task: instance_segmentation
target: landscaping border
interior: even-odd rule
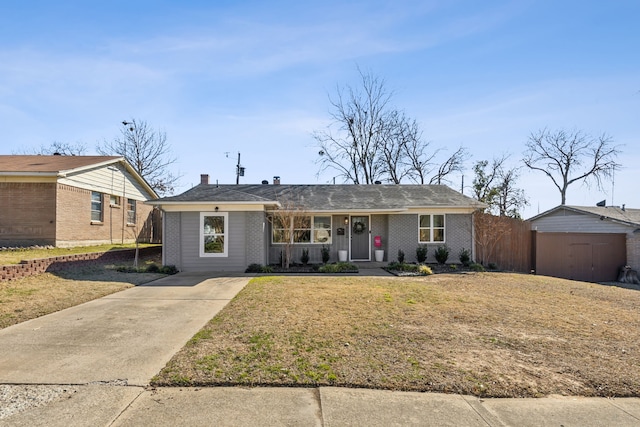
[[[0,281],[8,281],[22,278],[47,272],[59,271],[74,267],[101,264],[108,262],[113,262],[129,260],[133,259],[135,252],[135,248],[129,249],[121,249],[103,252],[98,252],[79,254],[73,254],[46,258],[21,261],[20,264],[0,266]],[[154,246],[150,247],[139,248],[139,257],[150,257],[161,253],[163,246]]]

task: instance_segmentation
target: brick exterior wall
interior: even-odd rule
[[[116,251],[69,255],[40,259],[24,261],[16,265],[10,265],[0,266],[0,281],[8,281],[48,272],[59,271],[74,267],[96,264],[102,264],[106,262],[114,262],[132,260],[136,249],[126,249]],[[139,248],[139,256],[151,256],[157,254],[161,251],[161,247],[155,246],[156,247]]]
[[[56,183],[0,183],[0,246],[54,245],[56,232]]]
[[[16,246],[49,245],[64,247],[112,243],[122,243],[124,236],[124,241],[129,243],[134,242],[136,231],[141,237],[141,242],[149,242],[151,222],[150,215],[153,207],[141,201],[136,201],[137,217],[141,224],[137,227],[126,225],[126,220],[123,216],[123,210],[126,214],[126,199],[120,208],[109,207],[109,195],[103,193],[103,222],[99,224],[91,224],[91,191],[56,183],[0,183],[0,246]]]
[[[181,212],[165,212],[163,218],[163,239],[165,243],[163,246],[163,263],[166,265],[174,265],[180,270],[182,269],[181,256]]]
[[[262,264],[266,263],[265,251],[266,249],[266,219],[263,212],[247,212],[245,217],[246,225],[245,238],[246,262],[248,266],[253,263]]]
[[[149,230],[150,216],[153,207],[145,204],[141,201],[136,201],[137,221],[137,226],[131,226],[126,224],[126,199],[121,200],[121,204],[118,208],[109,205],[109,195],[102,193],[102,211],[103,222],[91,222],[91,191],[70,186],[58,184],[57,199],[57,222],[56,246],[64,247],[110,243],[130,243],[135,242],[136,234],[140,235],[140,242],[150,242]]]
[[[388,262],[390,254],[388,250],[388,244],[389,246],[388,237],[389,235],[388,230],[388,215],[371,215],[371,226],[370,224],[371,232],[371,249],[372,251],[370,259],[375,261],[375,250],[381,249],[385,251],[383,261]],[[375,247],[374,242],[375,236],[381,236],[382,246],[379,248]],[[397,256],[397,250],[396,253]]]
[[[389,234],[388,253],[384,255],[386,261],[397,261],[398,250],[401,249],[405,252],[405,262],[416,262],[416,250],[418,246],[418,215],[406,214],[397,214],[395,215],[389,215],[389,225],[388,223]],[[449,249],[449,258],[447,263],[459,263],[458,254],[464,248],[470,250],[473,245],[471,233],[472,216],[469,214],[447,214],[445,217],[445,242]],[[435,249],[442,244],[436,243],[426,244],[428,249],[426,262],[431,263],[435,263]]]
[[[640,271],[640,232],[636,232],[627,234],[626,242],[627,256],[627,262],[630,267],[636,271]]]

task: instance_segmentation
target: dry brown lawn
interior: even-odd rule
[[[161,274],[137,273],[121,273],[114,270],[112,266],[94,266],[94,267],[53,274],[47,273],[11,281],[0,281],[0,329],[73,306],[117,292],[121,290],[165,276]]]
[[[310,386],[324,385],[454,393],[501,397],[536,397],[554,394],[593,396],[640,396],[640,291],[538,276],[499,273],[474,273],[470,274],[443,274],[420,278],[342,277],[257,277],[176,355],[153,381],[154,385],[243,385]]]

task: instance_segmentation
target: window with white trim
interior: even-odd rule
[[[200,248],[199,252],[201,257],[228,257],[228,213],[206,212],[200,213]]]
[[[445,240],[445,215],[437,214],[425,214],[423,215],[419,215],[419,243],[443,243]]]
[[[314,216],[313,221],[313,243],[331,244],[332,241],[331,236],[332,219],[331,216]]]
[[[114,195],[110,195],[110,206],[119,207],[120,205],[120,196]]]
[[[317,244],[331,244],[331,236],[332,220],[331,216],[299,216],[301,217],[285,218],[274,217],[272,221],[272,243],[277,244],[283,243],[304,244],[314,243]],[[283,221],[288,222],[288,224],[283,223]]]
[[[93,191],[91,193],[91,222],[103,222],[102,199],[102,193]]]

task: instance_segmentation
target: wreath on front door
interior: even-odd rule
[[[354,234],[361,234],[365,231],[366,227],[364,223],[360,221],[356,221],[353,225],[353,230]]]

